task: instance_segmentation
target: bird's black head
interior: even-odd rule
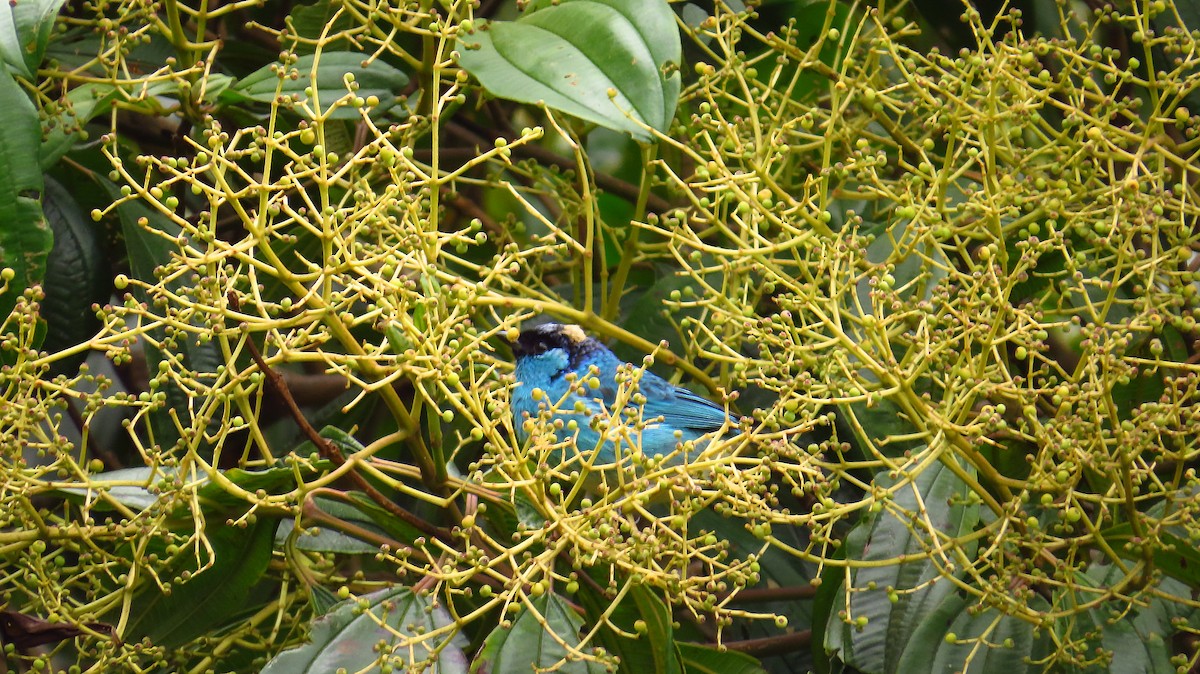
[[[590,338],[578,325],[566,325],[555,323],[546,323],[525,329],[511,346],[515,357],[536,357],[555,349],[562,349],[567,355],[573,365],[577,364],[584,356],[598,348],[604,348],[597,340]]]

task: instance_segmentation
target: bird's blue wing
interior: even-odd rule
[[[723,407],[686,389],[673,385],[648,370],[641,379],[639,390],[645,397],[644,416],[649,417],[662,416],[667,424],[679,428],[685,428],[702,432],[706,432],[718,429],[728,421],[728,415]]]
[[[661,377],[648,370],[641,377],[638,390],[646,399],[643,411],[644,418],[663,417],[665,424],[674,428],[692,430],[701,434],[716,430],[723,426],[729,418],[724,408],[686,389],[672,385]],[[597,354],[584,365],[596,365],[600,370],[601,387],[596,391],[581,398],[599,397],[610,410],[616,402],[618,390],[616,372],[621,363],[608,351]]]

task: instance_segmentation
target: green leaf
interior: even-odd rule
[[[916,429],[890,395],[871,400],[870,406],[865,402],[844,403],[838,406],[841,413],[835,418],[840,433],[857,440],[852,449],[856,456],[867,455],[865,448],[874,446],[889,457],[901,457],[918,449],[923,443],[912,438]]]
[[[92,308],[93,304],[104,302],[112,288],[105,246],[97,226],[86,216],[70,192],[57,181],[46,177],[43,210],[53,233],[53,250],[47,261],[43,287],[45,294],[40,313],[48,326],[42,348],[51,354],[83,343],[95,334],[100,322]],[[57,360],[52,367],[52,374],[73,374],[88,354],[81,352],[69,360]]]
[[[355,508],[381,531],[392,538],[404,544],[412,544],[416,539],[427,535],[390,512],[376,503],[368,496],[361,492],[353,491],[346,494]]]
[[[678,647],[685,674],[766,674],[766,670],[751,656],[731,650],[722,652],[710,647],[694,644],[679,642]]]
[[[577,649],[583,620],[565,601],[556,595],[551,594],[533,600],[533,610],[524,609],[509,629],[498,627],[487,636],[483,647],[471,667],[472,674],[523,674],[529,672],[546,670],[571,674],[599,674],[605,671],[605,666],[595,661],[568,660],[568,645]]]
[[[33,79],[33,75],[26,64],[22,48],[22,41],[17,28],[15,13],[11,5],[6,3],[6,7],[0,7],[0,58],[19,75],[27,79]]]
[[[8,3],[8,11],[0,11],[0,51],[7,62],[23,76],[33,80],[32,75],[43,60],[56,18],[66,0],[15,0]]]
[[[98,498],[98,494],[103,493],[110,499],[132,510],[139,511],[146,510],[155,504],[160,497],[158,491],[151,491],[150,486],[175,475],[175,468],[141,466],[104,472],[92,475],[87,487],[61,487],[60,492],[70,497],[76,497],[98,509],[110,509],[111,505],[106,506],[105,499]]]
[[[4,123],[0,125],[0,268],[12,270],[13,276],[9,281],[0,280],[0,323],[9,316],[22,292],[30,286],[42,281],[45,269],[46,258],[53,245],[53,236],[43,214],[40,202],[43,179],[38,163],[40,132],[37,111],[17,82],[7,72],[0,72],[0,108],[4,113]],[[0,7],[0,16],[8,15],[8,10]]]
[[[140,111],[157,117],[159,105],[156,96],[169,95],[177,90],[176,84],[168,80],[150,82],[142,89],[129,85],[89,82],[72,89],[59,101],[60,105],[44,121],[43,133],[45,138],[41,148],[40,164],[44,170],[48,170],[57,163],[60,158],[74,147],[75,143],[86,136],[80,131],[87,122],[110,111],[115,102],[120,101],[128,109],[139,110],[139,101],[143,102]]]
[[[674,15],[664,0],[572,0],[528,12],[517,21],[488,21],[460,40],[459,61],[493,96],[531,104],[541,103],[593,123],[627,133],[644,142],[653,138],[643,125],[665,132],[673,118],[680,87],[680,73],[667,71],[681,63],[681,46]]]
[[[170,496],[175,491],[150,488],[176,475],[176,468],[141,466],[97,473],[90,476],[87,487],[60,487],[57,491],[80,502],[86,499],[94,508],[105,509],[105,501],[97,499],[97,494],[103,492],[110,499],[132,510],[141,511],[151,507],[161,498]],[[266,470],[250,471],[234,468],[222,472],[223,479],[248,492],[264,491],[274,493],[295,488],[297,471],[291,465],[283,464]],[[246,503],[241,497],[231,494],[223,484],[213,483],[205,477],[196,481],[196,495],[201,504],[222,512],[243,507]],[[329,462],[321,461],[314,466],[318,470],[328,469]],[[301,470],[301,476],[310,475],[311,471]]]
[[[598,621],[609,611],[607,622],[636,637],[629,637],[606,628],[598,631],[598,639],[605,649],[620,658],[623,671],[651,674],[679,674],[682,670],[676,643],[674,639],[671,614],[668,607],[647,587],[640,585],[632,587],[618,606],[611,608],[611,600],[584,583],[577,596],[591,622]],[[588,570],[598,582],[607,583],[607,573],[598,567]],[[638,630],[638,621],[644,622],[644,631]]]
[[[353,35],[352,29],[358,25],[350,12],[340,11],[342,4],[326,0],[320,0],[311,5],[297,5],[290,13],[290,32],[299,38],[294,46],[289,46],[292,52],[299,55],[313,53],[316,48],[315,43],[320,39],[324,45],[324,50],[328,51],[331,47],[340,50],[351,46],[349,36]],[[395,35],[394,40],[404,39]]]
[[[226,104],[249,101],[272,103],[280,96],[296,97],[298,103],[314,104],[304,90],[315,85],[322,112],[349,92],[344,77],[352,74],[358,87],[354,93],[360,97],[376,96],[380,101],[371,114],[381,114],[398,103],[397,93],[407,85],[409,80],[406,74],[378,58],[363,65],[369,55],[357,52],[334,51],[302,56],[288,69],[299,74],[298,78],[278,78],[279,63],[263,67],[222,91],[219,97]],[[329,119],[358,119],[360,115],[357,108],[342,105],[328,115]]]
[[[303,532],[298,533],[295,543],[296,548],[309,551],[349,554],[374,554],[379,552],[379,546],[366,542],[347,533],[330,528],[312,524],[306,521]],[[386,531],[354,505],[341,502],[329,498],[319,497],[314,499],[315,505],[325,514],[339,519],[350,525],[378,535],[391,537]],[[284,520],[276,533],[275,542],[277,547],[281,547],[295,529],[295,520]]]
[[[298,471],[286,458],[275,466],[262,470],[253,471],[236,468],[220,471],[224,481],[234,484],[247,493],[261,490],[269,494],[276,494],[282,491],[290,491],[297,486],[297,474],[302,479],[332,468],[332,462],[323,460],[309,464],[305,463]],[[195,490],[202,504],[239,509],[245,502],[243,498],[230,492],[223,484],[206,480]]]
[[[318,432],[319,436],[327,440],[346,456],[366,449],[355,437],[337,426],[327,425]],[[305,456],[318,453],[318,449],[311,441],[307,440],[295,448],[292,453],[301,456]]]
[[[432,674],[467,673],[467,661],[463,651],[468,644],[456,630],[444,648],[445,636],[425,636],[453,625],[453,620],[443,607],[432,604],[432,599],[415,594],[407,587],[396,587],[375,592],[341,604],[332,612],[312,621],[311,643],[280,653],[261,670],[261,674],[325,674],[341,670],[349,672],[380,672],[379,661],[384,658],[390,666],[390,671],[422,671]],[[425,670],[413,665],[427,659],[434,661]]]
[[[962,672],[966,674],[986,674],[997,672],[1008,674],[1043,672],[1043,667],[1029,662],[1044,650],[1045,636],[1035,635],[1032,624],[1013,617],[999,614],[996,610],[969,610],[973,605],[958,593],[951,593],[943,598],[934,610],[924,615],[904,644],[905,649],[893,671],[914,674],[949,672]],[[1048,606],[1039,599],[1041,610],[1049,610]],[[866,631],[878,630],[872,624]]]
[[[811,0],[767,0],[755,6],[754,26],[760,27],[760,32],[777,31],[782,25],[790,26],[784,38],[801,53],[808,52],[819,40],[821,45],[817,58],[825,65],[834,69],[853,50],[853,42],[828,38],[828,30],[833,28],[843,31],[851,30],[861,18],[861,12],[853,12],[848,4],[841,2],[827,2]],[[793,57],[780,62],[777,90],[786,90],[793,100],[809,101],[828,91],[833,82],[810,65],[801,68],[799,60]],[[696,17],[697,22],[705,17]],[[769,47],[760,53],[770,51]]]
[[[1090,643],[1080,651],[1091,653],[1105,651],[1111,653],[1111,660],[1080,670],[1089,674],[1103,672],[1168,674],[1177,671],[1170,660],[1174,651],[1172,640],[1177,634],[1185,634],[1196,622],[1199,611],[1189,606],[1193,597],[1193,587],[1171,578],[1163,578],[1156,583],[1155,590],[1144,605],[1127,606],[1119,600],[1096,606],[1070,620],[1058,621],[1054,626],[1059,641],[1084,638]],[[1110,564],[1094,564],[1084,572],[1074,574],[1073,583],[1056,593],[1056,605],[1078,605],[1092,601],[1101,594],[1126,585],[1128,571]]]
[[[842,662],[865,672],[904,672],[896,666],[914,630],[954,589],[954,585],[941,577],[945,572],[937,561],[939,554],[928,552],[935,546],[927,530],[952,538],[971,532],[980,520],[979,505],[965,505],[970,488],[940,461],[926,467],[906,485],[882,472],[875,477],[876,488],[895,489],[891,503],[878,515],[858,524],[848,545],[847,557],[868,562],[883,562],[902,558],[914,560],[858,569],[852,576],[849,589],[849,621],[866,619],[868,628],[860,630],[837,615],[830,615],[825,647],[832,651],[840,649]],[[976,543],[959,546],[939,539],[936,546],[955,555],[973,556]],[[908,513],[921,513],[920,520],[914,523]],[[889,596],[888,588],[895,590],[895,596]],[[957,460],[948,455],[946,461]]]
[[[185,582],[173,585],[169,594],[165,594],[153,581],[147,580],[142,591],[135,595],[130,612],[132,617],[123,637],[130,642],[148,638],[155,644],[171,648],[180,646],[228,622],[245,608],[246,595],[266,571],[272,553],[274,531],[279,521],[272,518],[261,517],[246,528],[210,523],[207,538],[212,547],[212,563],[206,568],[202,567]],[[163,574],[168,578],[182,572],[185,568],[176,568],[173,574]],[[196,570],[195,559],[191,559],[187,569]]]
[[[310,586],[310,605],[317,616],[325,615],[337,605],[340,601],[335,594],[323,586],[319,585]]]
[[[1156,34],[1168,34],[1172,31],[1181,31],[1184,35],[1200,29],[1200,0],[1173,0],[1168,6],[1168,11],[1150,13],[1147,17]],[[1181,102],[1193,111],[1200,108],[1200,91],[1193,87],[1187,87]],[[1172,57],[1164,49],[1164,45],[1156,44],[1153,50],[1155,63],[1169,61]]]
[[[1154,567],[1170,578],[1193,587],[1200,587],[1200,552],[1195,545],[1178,534],[1185,534],[1184,527],[1172,527],[1171,530],[1160,531],[1157,536],[1137,540],[1140,546],[1149,548]],[[1125,522],[1101,531],[1100,535],[1106,545],[1134,563],[1141,559],[1141,552],[1129,545],[1134,540],[1132,524]],[[1158,503],[1145,514],[1147,518],[1160,518],[1164,511],[1164,503]],[[1196,495],[1192,494],[1184,498],[1195,499]]]
[[[831,642],[841,643],[841,624],[834,619],[840,608],[837,602],[842,601],[845,572],[842,567],[829,564],[822,568],[820,576],[821,582],[813,599],[812,614],[812,629],[811,650],[815,674],[828,674],[833,670],[834,662],[830,655],[834,649]],[[854,549],[856,556],[861,554],[868,531],[864,528],[852,530],[847,536],[844,544],[835,550],[834,560],[845,559],[846,549]]]

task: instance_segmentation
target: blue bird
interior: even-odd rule
[[[538,416],[545,411],[559,441],[572,439],[577,456],[590,465],[609,464],[637,449],[644,456],[667,457],[667,463],[676,464],[702,450],[707,436],[733,423],[724,408],[686,389],[675,386],[655,374],[623,362],[598,340],[588,337],[579,326],[548,323],[524,330],[513,344],[516,384],[511,399],[517,438],[524,443],[535,429]],[[622,382],[630,382],[640,374],[640,381],[622,386]],[[573,458],[564,450],[563,461]]]

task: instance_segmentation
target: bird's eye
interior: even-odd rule
[[[523,335],[519,342],[522,351],[529,355],[540,355],[558,346],[552,336],[538,333],[528,333]]]

